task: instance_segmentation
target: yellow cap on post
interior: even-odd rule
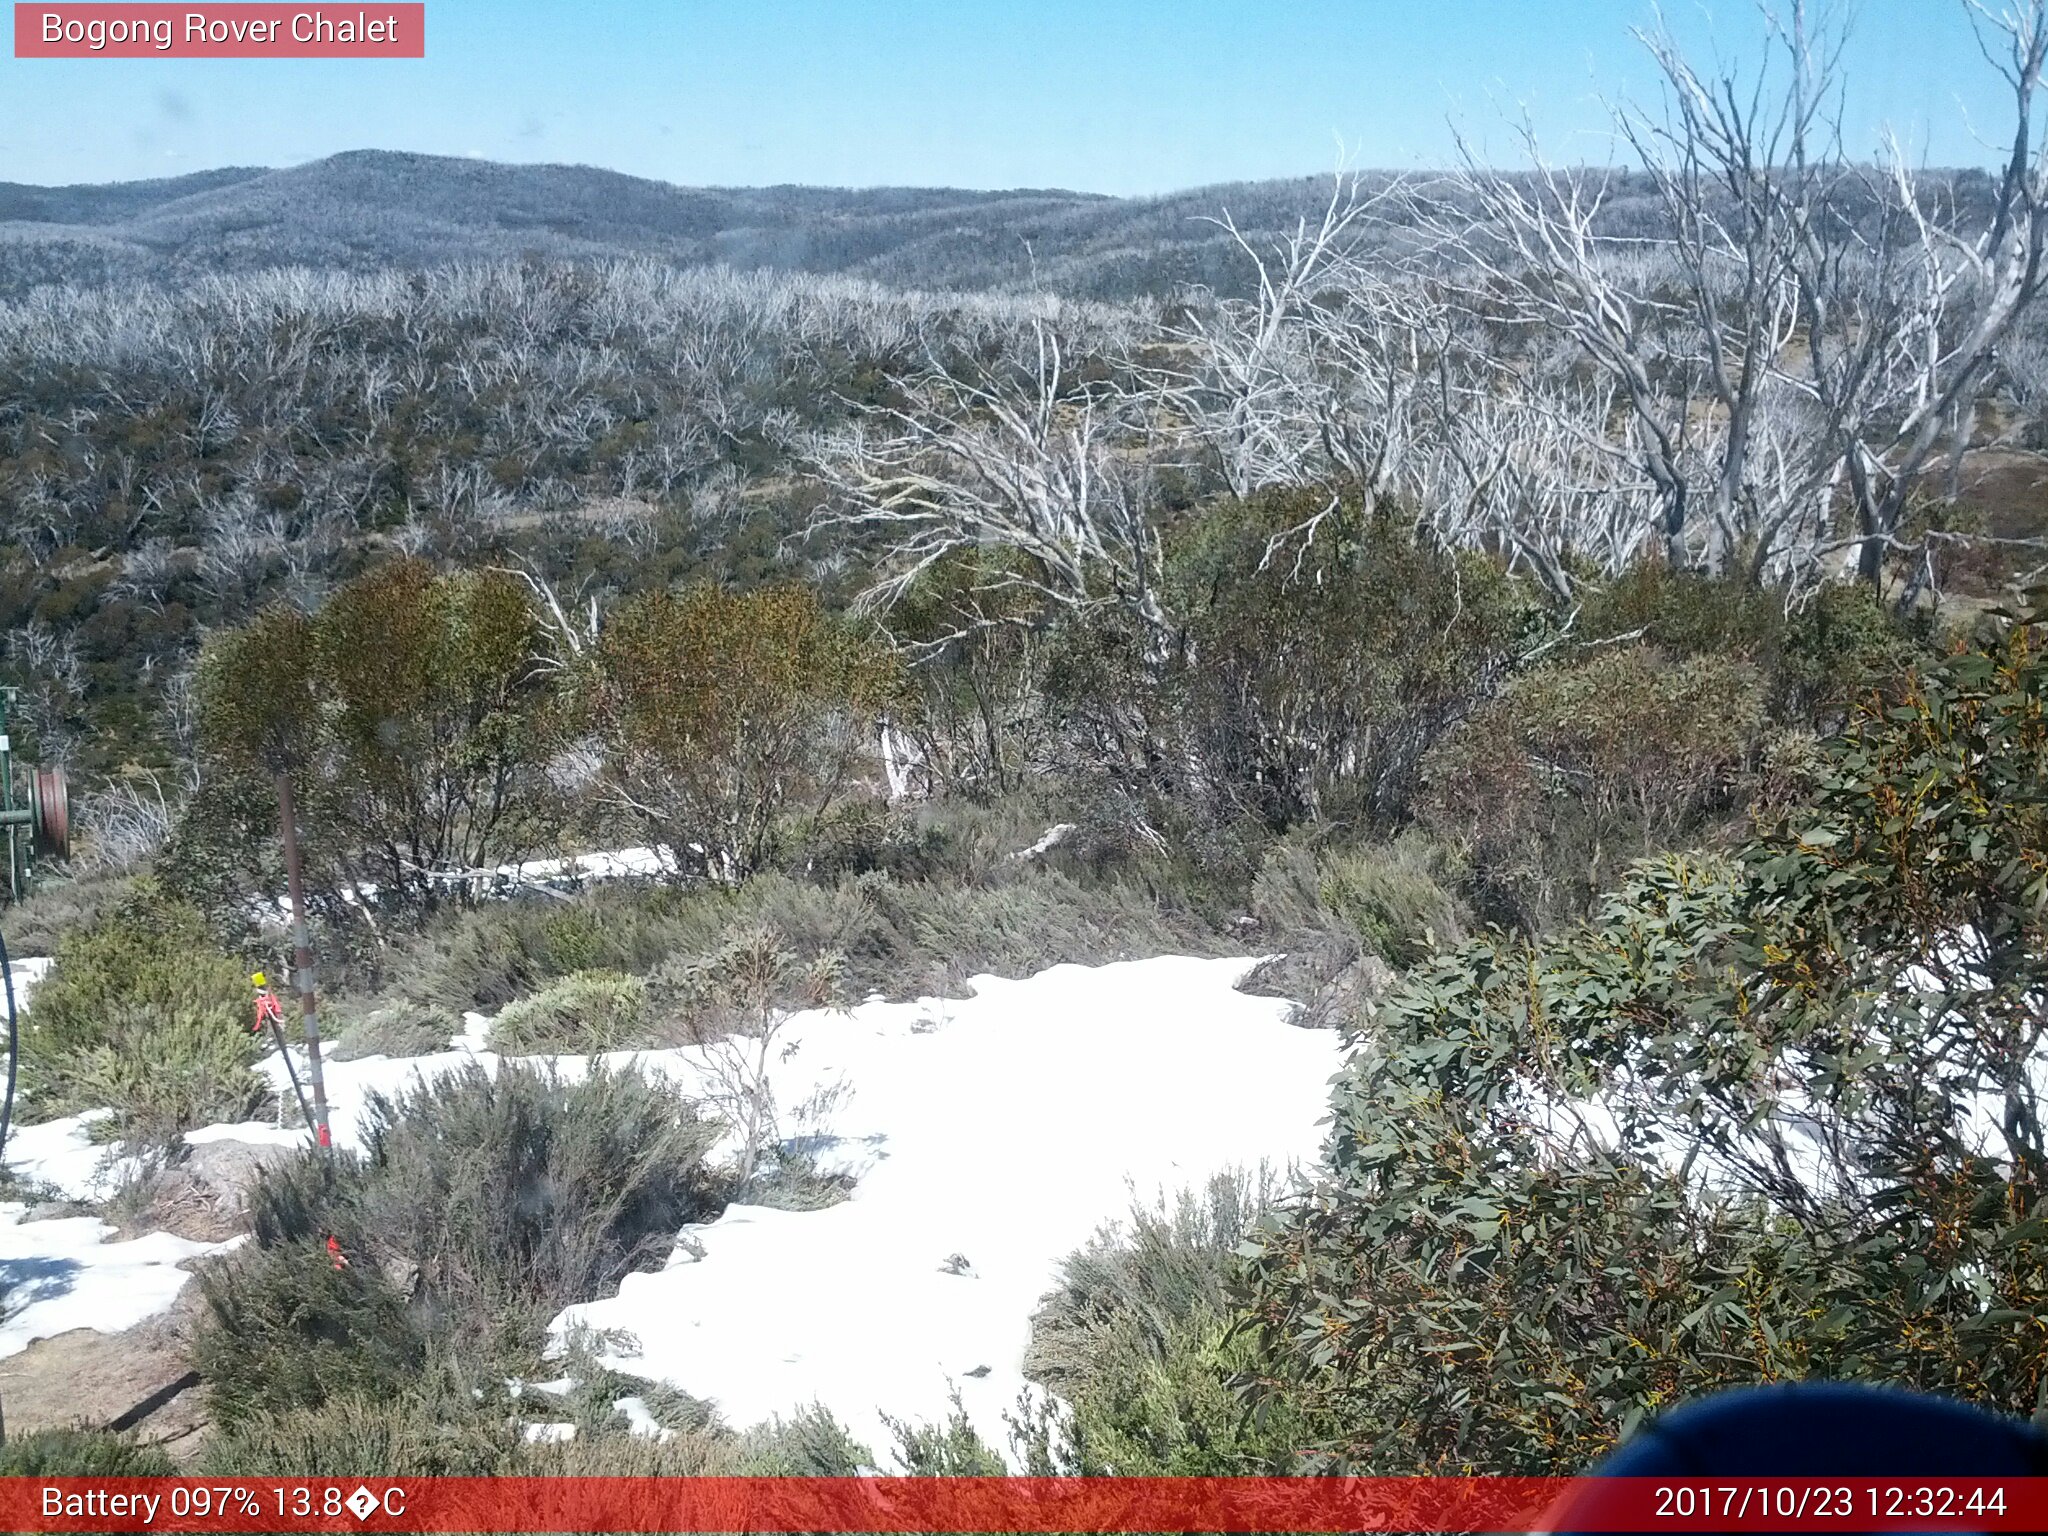
[[[266,974],[260,971],[252,974],[251,978],[252,984],[259,988],[263,987],[267,985],[267,979]]]

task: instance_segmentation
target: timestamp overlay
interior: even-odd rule
[[[140,1532],[370,1531],[391,1532],[1081,1532],[1586,1531],[2036,1531],[2048,1529],[2048,1478],[1608,1478],[427,1478],[157,1479],[16,1477],[0,1480],[0,1529],[27,1532],[135,1531]]]

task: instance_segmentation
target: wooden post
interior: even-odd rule
[[[279,772],[276,776],[289,897],[292,906],[295,979],[301,1000],[317,1144],[323,1148],[331,1146],[328,1105],[325,1092],[314,972],[306,918],[294,805],[288,773]]]

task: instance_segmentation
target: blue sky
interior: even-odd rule
[[[1504,117],[1526,110],[1559,159],[1608,159],[1601,98],[1653,88],[1631,28],[1653,19],[1650,0],[657,0],[429,0],[427,58],[417,61],[22,60],[0,56],[0,180],[56,183],[164,176],[224,165],[286,165],[362,147],[597,165],[683,184],[1041,186],[1135,195],[1231,180],[1327,170],[1343,144],[1353,165],[1399,167],[1440,165],[1451,153],[1450,120],[1507,151]],[[1867,151],[1887,125],[1930,163],[1983,163],[2006,118],[1957,0],[1863,0],[1857,7],[1848,74],[1851,149]],[[1746,56],[1760,34],[1754,0],[1666,0],[1670,24],[1695,48]]]

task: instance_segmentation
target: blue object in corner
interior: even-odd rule
[[[1734,1390],[1688,1404],[1646,1425],[1591,1472],[1593,1477],[1994,1478],[2048,1476],[2048,1438],[2028,1423],[1943,1398],[1892,1389],[1829,1383],[1811,1383]],[[1560,1536],[1571,1530],[1571,1508],[1553,1513]],[[1712,1523],[1683,1522],[1688,1536],[1705,1536]]]

